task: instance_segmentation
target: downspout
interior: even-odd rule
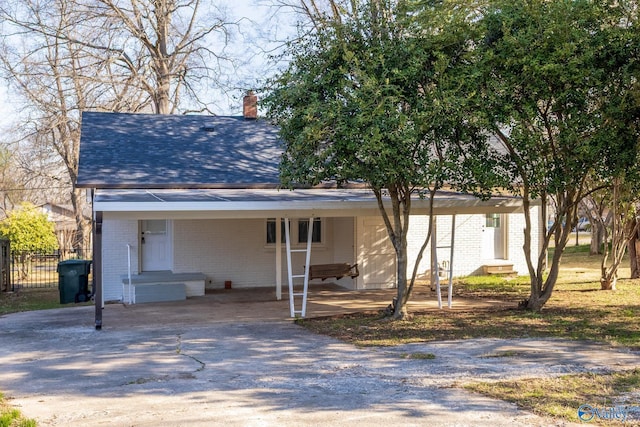
[[[93,265],[94,269],[93,276],[95,315],[95,330],[101,330],[102,326],[103,293],[102,280],[102,231],[103,213],[102,211],[95,212],[93,232],[94,233],[93,246]]]

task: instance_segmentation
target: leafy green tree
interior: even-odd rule
[[[531,282],[531,294],[521,305],[529,309],[540,310],[550,297],[557,279],[561,258],[572,229],[576,225],[578,204],[592,189],[586,184],[589,177],[614,178],[635,165],[638,140],[637,116],[628,115],[633,110],[631,91],[637,79],[637,34],[631,22],[634,18],[626,2],[576,0],[559,2],[542,0],[493,1],[478,20],[485,34],[477,41],[479,61],[474,64],[476,110],[487,120],[487,128],[497,136],[498,152],[503,155],[506,170],[511,175],[512,191],[523,198],[526,225],[524,246]],[[542,236],[542,249],[538,253],[533,246],[531,207],[535,199],[541,199],[544,219],[546,204],[553,198],[556,207],[553,225]],[[555,242],[555,250],[545,275],[546,253],[551,241]]]
[[[28,276],[30,260],[33,254],[39,252],[47,253],[57,249],[58,245],[54,230],[54,224],[48,220],[47,215],[32,204],[25,201],[17,208],[8,213],[7,218],[0,222],[0,235],[9,240],[11,244],[11,249],[14,254],[17,254],[22,265],[21,273],[23,279]]]
[[[18,208],[10,211],[6,219],[0,222],[0,234],[11,241],[11,247],[13,251],[20,252],[50,252],[56,249],[58,245],[54,229],[54,224],[48,220],[47,215],[31,203],[23,202]]]
[[[454,94],[459,83],[456,71],[469,46],[466,32],[469,28],[464,14],[440,14],[430,7],[429,15],[421,14],[422,22],[412,19],[417,15],[376,0],[370,8],[362,7],[355,18],[351,15],[325,23],[291,47],[291,61],[287,69],[270,82],[269,94],[264,100],[269,116],[280,128],[285,150],[281,165],[281,181],[286,187],[310,186],[333,181],[339,186],[365,183],[374,193],[397,259],[397,294],[393,304],[393,316],[400,319],[407,315],[406,306],[412,291],[416,270],[407,284],[407,241],[412,198],[428,192],[432,195],[446,183],[477,190],[476,171],[488,178],[491,170],[486,157],[481,160],[473,155],[482,151],[470,146],[484,141],[474,123],[462,116],[466,100]]]

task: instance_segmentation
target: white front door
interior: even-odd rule
[[[395,251],[392,245],[382,218],[378,217],[358,217],[358,258],[360,274],[357,283],[357,288],[362,289],[369,289],[388,288],[395,287],[396,283],[396,258]]]
[[[155,271],[172,270],[171,248],[170,222],[166,220],[142,220],[140,224],[140,239],[142,271]]]
[[[484,259],[505,259],[505,232],[505,219],[504,215],[498,214],[486,214],[482,230],[482,254]]]

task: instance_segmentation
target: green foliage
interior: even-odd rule
[[[14,252],[50,252],[56,249],[58,245],[54,230],[54,224],[48,220],[47,215],[39,210],[33,205],[29,203],[23,203],[19,208],[15,209],[8,214],[7,218],[0,223],[0,235],[11,241],[11,250]]]
[[[540,309],[552,294],[561,255],[577,219],[578,204],[591,190],[586,183],[593,178],[607,179],[626,175],[633,176],[638,163],[638,105],[631,96],[638,74],[638,39],[634,15],[624,2],[594,1],[561,1],[532,0],[518,1],[498,0],[490,3],[478,21],[483,35],[477,41],[477,59],[469,68],[469,77],[476,89],[468,93],[476,100],[476,108],[469,114],[479,115],[486,123],[486,128],[496,134],[504,170],[509,176],[513,193],[523,197],[526,216],[529,201],[540,198],[544,207],[552,199],[556,206],[554,226],[545,234],[540,254],[533,246],[530,234],[525,239],[525,253],[529,258],[532,294],[526,302],[527,308]],[[548,277],[544,278],[544,253],[553,238],[557,255],[550,260]]]
[[[7,293],[0,295],[0,316],[11,313],[27,311],[43,310],[61,307],[58,287],[54,288],[21,288],[19,292]]]
[[[481,104],[490,128],[508,130],[506,147],[509,151],[506,163],[514,175],[512,182],[527,185],[532,198],[546,194],[580,192],[585,176],[595,171],[606,173],[627,169],[636,159],[638,134],[627,125],[634,117],[622,113],[622,104],[634,79],[628,69],[633,64],[632,31],[619,26],[622,10],[602,2],[584,1],[550,2],[542,0],[493,2],[482,22],[485,32],[479,65]],[[611,119],[620,113],[622,118],[616,121]]]
[[[23,417],[19,410],[12,407],[7,404],[4,397],[2,393],[0,393],[0,427],[36,427],[37,425],[36,421],[32,419],[28,419]]]
[[[281,166],[281,178],[285,186],[314,185],[323,181],[350,182],[364,182],[377,189],[403,185],[427,187],[445,182],[467,188],[477,188],[473,171],[487,175],[487,158],[482,168],[471,154],[478,153],[470,145],[483,143],[479,128],[464,117],[464,98],[455,95],[459,77],[455,72],[468,48],[466,32],[452,28],[464,28],[464,21],[444,32],[438,30],[445,24],[446,15],[430,15],[431,31],[425,31],[423,24],[408,17],[397,9],[393,17],[376,17],[373,12],[365,11],[357,19],[321,28],[292,46],[292,60],[288,69],[269,83],[269,94],[263,102],[268,111],[268,115],[280,128],[286,151]]]

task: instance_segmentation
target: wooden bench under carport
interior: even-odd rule
[[[357,264],[351,265],[347,263],[334,263],[330,264],[323,264],[311,265],[309,269],[309,280],[318,279],[322,279],[323,281],[330,278],[340,279],[346,277],[351,277],[352,279],[359,276],[359,273]]]

